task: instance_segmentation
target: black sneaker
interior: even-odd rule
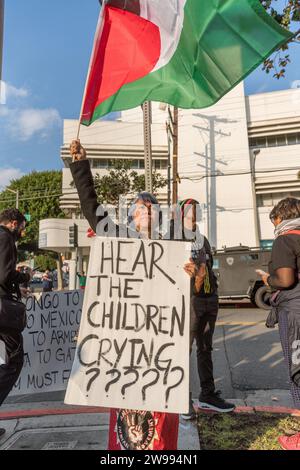
[[[223,399],[220,397],[221,393],[222,392],[218,391],[213,394],[206,396],[202,396],[201,394],[199,401],[199,408],[205,410],[217,411],[218,412],[225,413],[234,411],[235,407],[235,405],[231,403],[227,402]]]
[[[0,439],[6,432],[6,430],[2,428],[0,428]]]
[[[195,420],[197,417],[193,404],[193,402],[191,399],[189,407],[189,412],[185,414],[182,414],[180,415],[182,419],[188,421]]]

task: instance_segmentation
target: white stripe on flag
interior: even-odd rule
[[[177,49],[183,27],[184,17],[184,8],[187,0],[143,0],[140,2],[141,8],[141,14],[140,16],[154,23],[159,27],[161,36],[161,54],[158,62],[152,72],[156,71],[166,65],[171,59]]]

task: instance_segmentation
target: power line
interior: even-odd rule
[[[236,176],[251,175],[251,171],[246,170],[244,171],[226,173],[204,174],[200,173],[190,172],[192,174],[196,176],[193,177],[189,176],[189,172],[183,173],[180,176],[181,179],[185,179],[193,181],[200,181],[204,179],[218,177]],[[40,195],[36,196],[24,197],[20,197],[19,201],[27,201],[40,199],[51,198],[59,198],[63,196],[67,197],[69,196],[78,195],[78,191],[71,191],[73,192],[49,193],[43,196]],[[255,174],[265,174],[282,172],[296,170],[294,166],[293,168],[269,169],[256,171]],[[11,199],[3,200],[0,199],[0,203],[11,203],[15,202],[15,199]],[[95,189],[99,188],[102,185],[95,185]],[[300,180],[299,183],[300,186]]]

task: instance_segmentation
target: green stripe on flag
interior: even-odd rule
[[[203,108],[213,105],[261,64],[270,54],[293,36],[289,31],[282,28],[265,10],[258,0],[187,0],[183,29],[177,50],[168,64],[162,68],[134,82],[124,85],[119,91],[96,108],[93,117],[92,122],[113,111],[119,111],[136,107],[147,100],[165,102],[182,108],[191,109]],[[82,124],[90,125],[83,121]]]

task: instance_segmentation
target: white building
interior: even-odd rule
[[[266,245],[273,237],[273,228],[267,216],[276,202],[288,195],[300,196],[300,89],[296,89],[245,96],[242,83],[211,108],[199,110],[179,110],[179,173],[181,180],[179,191],[179,198],[194,197],[204,206],[201,228],[217,248],[242,244],[250,246]],[[142,110],[138,108],[123,113],[119,121],[102,121],[82,129],[80,138],[91,160],[93,174],[106,172],[110,159],[130,159],[139,173],[143,171],[143,145]],[[64,142],[61,155],[64,163],[62,208],[68,213],[75,213],[81,218],[78,198],[72,183],[69,165],[68,145],[76,134],[77,121],[66,120],[64,124]],[[166,178],[168,162],[168,142],[166,130],[167,111],[157,104],[153,104],[153,116],[152,137],[155,166]],[[41,221],[40,230],[41,247],[68,252],[68,226],[74,222],[70,220]],[[84,255],[88,254],[89,241],[86,236],[87,222],[78,218],[79,232],[79,243]],[[166,202],[166,188],[160,195],[161,200]]]

